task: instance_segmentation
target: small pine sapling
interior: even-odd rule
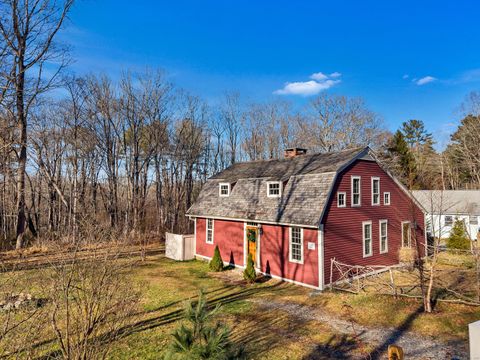
[[[248,257],[247,261],[247,265],[243,273],[244,277],[245,280],[249,283],[254,283],[256,279],[256,274],[254,266],[254,262],[251,254],[249,254]]]
[[[220,252],[218,246],[216,246],[214,251],[214,255],[209,264],[209,267],[211,271],[218,272],[223,271],[224,267],[223,260],[222,260]]]

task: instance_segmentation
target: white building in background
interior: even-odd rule
[[[427,212],[426,219],[427,231],[435,237],[448,238],[456,219],[464,220],[468,234],[472,240],[476,240],[480,229],[479,221],[480,215],[480,190],[420,190],[412,192],[414,196],[418,200]]]

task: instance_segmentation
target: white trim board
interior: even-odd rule
[[[300,224],[286,223],[270,221],[254,219],[234,218],[223,217],[219,216],[201,215],[188,215],[188,217],[193,218],[208,218],[218,220],[234,221],[241,222],[255,222],[261,224],[275,225],[290,226],[307,228],[314,229],[318,229],[318,225],[310,225]]]
[[[323,224],[321,224],[319,229],[318,230],[318,271],[319,287],[318,285],[319,290],[324,290],[325,283],[324,276],[324,235]]]
[[[313,285],[308,284],[293,280],[287,278],[283,278],[279,276],[271,274],[268,274],[257,269],[256,268],[257,273],[259,273],[265,276],[275,279],[283,281],[310,288],[317,290],[323,290],[318,287]],[[205,260],[210,261],[211,259],[212,258],[208,257],[202,255],[196,254],[193,256],[200,258],[200,260]],[[232,265],[236,268],[243,269],[245,268],[245,266],[241,266],[236,264]],[[228,266],[233,264],[227,263],[229,262],[224,262],[224,264]]]

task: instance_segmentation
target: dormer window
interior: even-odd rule
[[[267,185],[267,196],[270,197],[281,197],[281,182],[277,181],[273,182],[268,182]]]
[[[230,183],[220,183],[219,186],[219,196],[222,197],[228,197],[230,194],[231,187]]]

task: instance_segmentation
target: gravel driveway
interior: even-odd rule
[[[348,321],[334,317],[316,308],[300,304],[280,302],[272,300],[256,299],[249,299],[266,310],[270,309],[281,310],[287,312],[291,316],[304,320],[315,320],[327,324],[333,329],[340,334],[355,336],[364,343],[371,344],[377,347],[367,358],[374,359],[386,359],[386,352],[388,345],[393,343],[402,347],[404,351],[406,359],[468,359],[468,344],[462,341],[446,342],[441,341],[432,337],[427,337],[416,334],[400,329],[380,327],[368,327],[352,323]],[[335,348],[327,349],[318,348],[318,357],[313,355],[316,351],[313,347],[311,359],[334,358],[366,358],[363,356],[360,357],[336,350]]]

